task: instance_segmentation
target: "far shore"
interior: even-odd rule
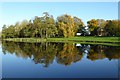
[[[120,37],[100,37],[86,36],[79,36],[81,37],[77,37],[65,38],[46,38],[48,39],[40,38],[9,38],[3,39],[3,41],[7,41],[18,42],[27,42],[32,43],[47,42],[64,42],[75,43],[90,44],[95,44],[108,45],[119,46],[120,41],[119,38]]]

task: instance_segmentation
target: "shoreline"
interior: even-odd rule
[[[18,42],[22,42],[33,43],[48,42],[55,42],[70,43],[74,43],[89,44],[95,44],[102,45],[106,45],[120,46],[119,43],[120,45],[120,42],[119,37],[99,37],[85,36],[87,37],[81,36],[83,37],[78,37],[64,38],[49,38],[45,39],[41,38],[11,38],[3,39],[3,41],[7,41]]]

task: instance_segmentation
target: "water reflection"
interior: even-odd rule
[[[44,67],[48,67],[49,65],[53,63],[54,59],[58,64],[62,64],[67,66],[68,65],[72,65],[70,64],[80,61],[83,57],[85,53],[87,56],[86,58],[92,61],[107,58],[110,60],[115,59],[119,59],[120,57],[120,47],[105,46],[99,45],[89,45],[81,44],[65,43],[52,43],[48,42],[40,43],[21,43],[7,42],[3,41],[5,42],[2,42],[2,50],[4,54],[14,54],[18,57],[21,57],[25,59],[29,58],[34,61],[35,64],[43,64]]]

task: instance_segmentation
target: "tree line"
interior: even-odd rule
[[[87,22],[87,26],[85,26],[85,25],[81,19],[75,16],[72,17],[71,15],[65,14],[57,17],[57,20],[54,19],[53,15],[51,15],[47,12],[44,12],[42,17],[34,16],[36,17],[32,20],[26,21],[28,20],[24,20],[21,22],[17,22],[16,24],[12,25],[3,25],[2,30],[2,38],[32,38],[36,37],[37,38],[42,38],[59,37],[72,37],[76,36],[77,33],[81,33],[81,36],[87,36],[85,35],[96,36],[120,36],[119,20],[110,20],[96,19],[92,19]]]

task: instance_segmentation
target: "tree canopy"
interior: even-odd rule
[[[57,21],[59,29],[63,31],[64,38],[65,37],[74,37],[76,33],[79,29],[79,28],[84,25],[83,24],[82,20],[76,17],[71,17],[70,15],[64,14],[66,15],[59,16],[57,19]]]
[[[82,20],[82,19],[79,18],[75,16],[73,16],[66,14],[59,16],[58,16],[56,20],[54,18],[52,14],[51,16],[48,12],[44,12],[43,15],[44,16],[34,16],[36,17],[32,20],[24,20],[21,22],[16,22],[15,24],[7,25],[3,25],[2,30],[2,38],[43,38],[60,37],[72,37],[76,36],[77,33],[82,33],[81,37],[83,35],[100,36],[120,36],[120,26],[119,28],[120,21],[116,20],[112,20],[96,19],[92,19],[88,21],[87,20],[87,25],[86,27]]]

